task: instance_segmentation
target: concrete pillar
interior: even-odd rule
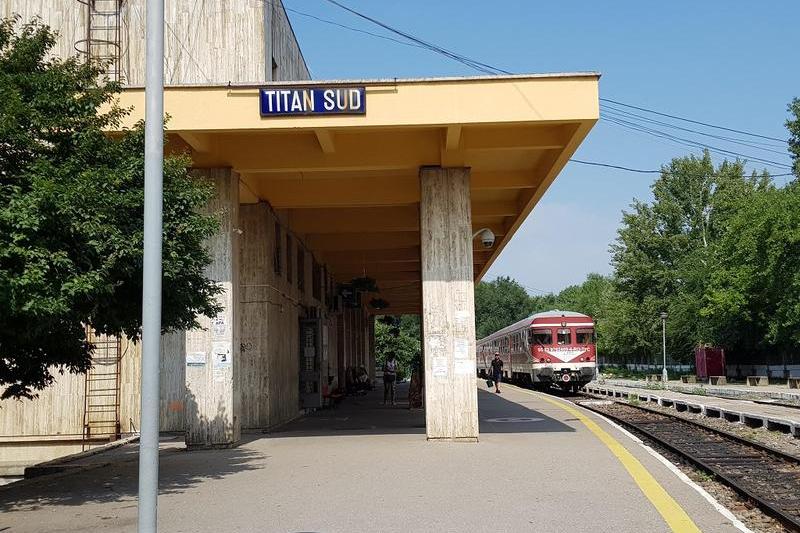
[[[208,206],[209,212],[218,214],[220,221],[219,232],[206,243],[212,260],[206,273],[209,278],[217,282],[223,291],[216,297],[222,309],[214,319],[198,317],[200,328],[186,332],[186,443],[189,448],[224,447],[235,445],[240,438],[239,352],[240,348],[237,320],[239,293],[238,289],[239,251],[238,233],[239,213],[238,175],[229,169],[203,169],[196,172],[198,177],[207,179],[215,188],[215,196]]]
[[[270,327],[275,327],[271,315],[276,301],[281,301],[270,286],[274,286],[273,245],[274,220],[266,203],[261,202],[256,204],[242,205],[239,209],[239,227],[242,232],[240,236],[239,311],[238,323],[241,353],[238,362],[242,408],[240,414],[241,425],[245,428],[263,428],[271,426],[268,383],[271,378],[269,357]]]
[[[375,315],[370,315],[368,323],[368,371],[370,380],[374,381],[376,377],[376,365],[375,342]]]
[[[477,389],[475,358],[475,334],[470,197],[470,173],[468,168],[424,167],[420,173],[420,212],[423,334],[425,361],[426,432],[429,440],[453,440],[478,441]]]

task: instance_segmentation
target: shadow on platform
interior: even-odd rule
[[[408,409],[408,384],[399,384],[397,390],[397,406],[382,405],[383,390],[377,388],[364,395],[347,397],[335,408],[324,409],[290,422],[272,431],[268,438],[323,437],[327,436],[360,435],[425,434],[425,413],[423,409]],[[479,389],[478,394],[480,433],[516,433],[573,432],[572,428],[535,410],[496,394]]]

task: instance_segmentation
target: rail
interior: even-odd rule
[[[615,402],[603,406],[586,402],[579,405],[609,418],[649,438],[713,475],[725,484],[751,500],[767,514],[793,529],[800,532],[800,458],[759,443],[673,415],[655,411],[644,407]]]

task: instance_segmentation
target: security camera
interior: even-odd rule
[[[478,234],[480,235],[481,243],[485,249],[490,249],[494,245],[495,239],[495,235],[489,228],[483,228],[485,229],[479,230]]]

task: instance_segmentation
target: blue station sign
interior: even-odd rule
[[[262,117],[293,115],[329,115],[333,114],[352,115],[366,114],[366,94],[365,87],[304,87],[298,88],[284,87],[264,88],[260,89],[260,112]]]

